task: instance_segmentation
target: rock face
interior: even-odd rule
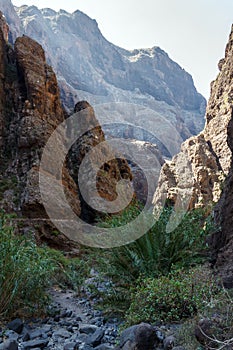
[[[46,143],[49,137],[55,129],[65,118],[65,114],[60,101],[59,92],[56,77],[51,67],[46,64],[44,51],[40,45],[33,40],[25,36],[17,39],[15,43],[15,51],[7,43],[7,26],[2,15],[1,18],[1,49],[2,57],[1,61],[2,85],[6,95],[1,92],[2,142],[2,160],[6,168],[1,170],[2,183],[7,182],[2,194],[3,198],[3,202],[7,211],[16,211],[25,218],[35,219],[40,221],[40,231],[47,232],[45,228],[49,226],[52,232],[52,225],[50,225],[41,200],[39,188],[39,166],[41,154]],[[64,186],[68,197],[72,198],[72,208],[77,215],[80,215],[81,211],[79,199],[77,195],[77,186],[69,174],[67,168],[64,171]],[[4,197],[10,192],[4,191],[8,186],[12,193],[12,200],[4,201]],[[28,225],[27,220],[24,220],[23,226]]]
[[[164,165],[161,172],[158,186],[154,198],[154,204],[158,205],[169,199],[179,207],[182,208],[182,195],[186,196],[186,210],[192,208],[199,206],[207,206],[213,202],[218,202],[215,211],[215,215],[216,223],[219,228],[218,232],[214,234],[210,240],[210,244],[212,247],[214,262],[220,273],[223,279],[224,286],[233,287],[233,209],[232,205],[233,171],[232,159],[233,143],[233,82],[232,78],[233,74],[233,63],[232,59],[233,51],[233,27],[226,47],[225,58],[220,61],[219,66],[220,72],[217,78],[211,85],[211,96],[208,103],[206,114],[206,125],[202,133],[185,141],[181,148],[181,153],[174,157],[171,162]]]
[[[133,152],[133,159],[135,159],[135,162],[129,160],[129,165],[133,175],[133,187],[137,198],[140,202],[145,203],[152,203],[153,195],[158,184],[158,180],[161,168],[164,163],[164,160],[157,146],[148,142],[135,140],[128,140],[125,144],[125,152],[129,154]]]
[[[46,62],[44,51],[40,44],[25,35],[16,39],[14,49],[7,43],[8,33],[8,27],[2,14],[0,14],[0,85],[1,89],[0,96],[0,141],[1,145],[0,196],[1,204],[7,212],[16,212],[22,221],[21,229],[35,231],[38,238],[46,241],[57,247],[63,247],[67,249],[74,244],[68,241],[66,237],[58,233],[46,214],[39,185],[39,175],[41,156],[47,141],[58,126],[67,119],[67,115],[60,101],[60,93],[57,82],[56,76],[52,69]],[[79,195],[80,191],[77,184],[70,174],[75,167],[81,163],[88,150],[104,140],[104,133],[99,125],[89,133],[80,137],[79,144],[76,150],[76,159],[68,159],[69,167],[65,164],[62,170],[62,183],[65,195],[70,207],[77,216],[83,215]],[[100,194],[104,199],[109,200],[116,195],[116,184],[122,176],[131,180],[132,176],[127,163],[124,159],[116,160],[113,153],[111,162],[112,166],[105,171],[106,182],[100,174],[96,185]],[[56,163],[55,157],[50,163],[47,171],[54,184],[58,186],[57,174],[53,173]],[[60,150],[64,148],[68,137],[64,131],[65,138],[61,138],[52,146],[58,155]],[[83,123],[97,123],[93,110],[88,104],[92,112],[87,120],[79,120],[77,128],[81,127]],[[67,210],[63,202],[58,199],[56,204],[61,211]],[[76,111],[87,107],[85,102],[76,105]]]
[[[76,128],[86,131],[75,143],[70,150],[69,161],[69,166],[70,172],[77,183],[79,182],[84,190],[86,196],[84,200],[83,194],[79,192],[82,208],[81,218],[89,222],[94,220],[97,214],[100,216],[100,212],[96,209],[100,206],[99,197],[111,202],[117,199],[118,195],[117,190],[117,183],[121,180],[129,180],[129,191],[131,188],[132,173],[127,162],[122,156],[116,157],[117,151],[115,150],[106,142],[104,133],[95,116],[94,110],[87,101],[83,101],[76,104],[75,107],[74,112],[76,116],[75,121],[72,125],[71,132],[75,132]],[[88,160],[80,171],[80,167],[84,158],[88,153],[90,154]],[[96,182],[92,180],[96,178]],[[92,172],[96,170],[95,174]]]
[[[184,142],[181,147],[181,153],[175,156],[170,163],[166,163],[163,167],[160,175],[159,184],[154,197],[154,204],[163,203],[165,199],[169,199],[174,203],[184,195],[187,189],[186,196],[188,200],[186,209],[190,209],[199,206],[206,206],[213,202],[217,202],[220,196],[223,179],[229,172],[231,161],[231,152],[227,140],[229,132],[229,127],[232,116],[232,108],[233,84],[232,80],[233,68],[232,56],[233,52],[232,37],[231,33],[229,42],[226,48],[226,54],[224,59],[219,63],[220,72],[217,78],[211,85],[211,95],[208,104],[206,114],[206,122],[204,130],[200,134],[189,139]],[[186,170],[185,176],[183,171],[184,167]]]
[[[117,103],[122,102],[147,107],[148,120],[153,119],[155,125],[159,116],[160,121],[157,125],[158,129],[162,128],[164,133],[169,124],[180,137],[176,142],[176,146],[169,151],[169,156],[173,155],[178,152],[181,142],[191,135],[196,134],[202,129],[204,121],[205,99],[196,90],[191,76],[182,69],[179,65],[172,61],[166,53],[158,47],[129,51],[120,48],[108,42],[102,35],[95,20],[91,19],[80,11],[70,14],[62,10],[57,13],[49,8],[40,10],[34,6],[23,6],[13,9],[10,1],[0,0],[0,7],[5,14],[9,24],[14,26],[14,33],[10,36],[14,39],[16,31],[30,36],[44,47],[48,61],[52,64],[57,75],[61,91],[62,100],[69,109],[73,109],[74,104],[81,100],[87,100],[93,105],[107,103]],[[144,132],[139,140],[151,142],[151,137]],[[117,111],[112,106],[112,124],[117,117]],[[115,129],[115,134],[125,132],[124,121],[119,131]],[[156,142],[162,152],[167,146],[162,140],[160,145]],[[132,115],[132,126],[137,125],[136,117]],[[154,137],[160,140],[160,134],[155,130]],[[149,125],[142,125],[146,130],[150,129]],[[166,137],[167,141],[170,137],[169,132]]]
[[[221,71],[222,79],[218,82],[222,85],[212,85],[212,89],[216,96],[219,103],[216,108],[223,111],[229,124],[224,124],[224,118],[222,121],[226,128],[225,133],[226,131],[227,144],[224,144],[226,159],[224,157],[220,160],[223,165],[230,167],[230,170],[227,178],[223,185],[223,191],[219,202],[215,209],[215,217],[219,230],[212,238],[212,246],[214,253],[215,260],[215,265],[220,272],[225,286],[232,288],[233,286],[233,209],[232,202],[233,198],[232,194],[233,190],[233,161],[225,163],[230,159],[233,150],[233,85],[232,81],[233,67],[232,56],[233,52],[233,26],[226,49],[226,55],[224,59],[219,62],[219,68]],[[220,95],[223,89],[224,95],[222,99],[222,103],[220,103]],[[220,145],[216,144],[216,149]]]

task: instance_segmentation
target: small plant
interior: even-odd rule
[[[126,316],[127,322],[129,324],[134,324],[142,321],[147,322],[176,322],[196,315],[198,311],[202,311],[213,300],[211,299],[220,292],[220,288],[218,287],[214,278],[209,271],[209,270],[202,267],[199,267],[188,270],[190,271],[181,270],[177,270],[168,274],[167,276],[162,276],[158,278],[141,278],[137,283],[137,287],[132,290],[132,302]]]

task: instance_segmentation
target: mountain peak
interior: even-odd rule
[[[205,99],[197,92],[191,76],[176,63],[170,59],[166,52],[157,46],[129,51],[120,48],[106,40],[99,29],[96,21],[77,9],[71,14],[62,10],[57,12],[47,8],[40,10],[33,6],[9,11],[1,0],[2,8],[11,27],[16,29],[11,37],[15,38],[16,34],[25,34],[37,41],[45,48],[47,58],[57,74],[63,102],[68,110],[79,100],[88,100],[92,105],[119,102],[133,104],[146,107],[150,110],[150,115],[159,116],[159,120],[168,123],[175,131],[180,136],[176,138],[176,147],[171,149],[171,154],[176,153],[180,146],[180,141],[198,132],[202,129],[204,122]],[[155,140],[160,138],[159,132],[155,130]],[[141,141],[151,141],[146,139]]]

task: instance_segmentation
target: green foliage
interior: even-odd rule
[[[57,284],[63,288],[65,287],[72,288],[78,291],[83,284],[85,280],[89,275],[90,271],[90,267],[88,262],[82,257],[75,257],[71,258],[67,257],[60,251],[46,247],[46,249],[49,253],[49,256],[51,260],[55,265],[57,267],[56,272],[53,276],[52,280],[53,284]]]
[[[227,290],[223,288],[217,295],[213,295],[211,302],[204,308],[200,311],[198,315],[191,319],[183,323],[177,335],[177,339],[179,344],[183,346],[188,350],[195,350],[201,345],[197,341],[194,333],[194,329],[201,319],[206,319],[210,320],[211,324],[210,330],[212,335],[209,334],[209,340],[206,336],[206,344],[205,348],[218,349],[231,349],[233,342],[233,290]],[[209,342],[209,348],[207,345]]]
[[[186,318],[194,316],[197,312],[202,310],[211,302],[212,298],[218,294],[220,290],[211,274],[204,267],[199,267],[188,270],[190,271],[181,270],[177,270],[168,274],[167,276],[162,276],[158,278],[142,278],[138,280],[137,287],[132,292],[132,302],[126,316],[128,324],[134,324],[142,321],[153,322],[176,322]]]
[[[18,236],[14,234],[14,230],[9,221],[9,217],[1,215],[0,220],[0,249],[1,253],[0,260],[0,293],[1,297],[0,304],[0,314],[9,314],[26,306],[29,308],[33,306],[38,309],[42,308],[46,301],[46,297],[44,290],[50,283],[50,279],[55,270],[55,265],[51,260],[47,251],[41,248],[37,247],[33,240],[29,240],[22,236]]]
[[[30,313],[37,310],[37,313],[44,312],[47,304],[49,300],[46,292],[52,284],[57,283],[74,287],[80,286],[87,271],[85,263],[81,260],[77,258],[71,259],[66,258],[63,253],[47,247],[38,247],[32,238],[15,234],[10,217],[2,214],[0,216],[0,249],[1,253],[0,258],[0,315],[9,316],[14,313]]]
[[[17,184],[18,186],[17,178],[14,176],[6,178],[1,178],[0,181],[0,200],[4,199],[3,198],[3,195],[6,190],[8,190],[13,189],[16,193],[17,189]]]
[[[195,264],[202,262],[206,256],[205,252],[207,247],[205,243],[206,235],[212,230],[212,225],[210,221],[205,219],[203,210],[194,210],[186,213],[182,221],[175,230],[169,232],[166,228],[170,217],[172,213],[172,208],[164,208],[160,218],[148,232],[134,242],[119,248],[114,248],[105,252],[106,256],[109,260],[109,264],[105,264],[110,267],[107,273],[112,277],[121,275],[121,279],[125,276],[127,280],[135,280],[141,275],[157,277],[163,274],[169,273],[172,269],[184,267],[187,268]],[[120,226],[134,218],[140,213],[140,206],[138,205],[129,208],[120,215],[107,219],[104,226],[113,227]]]
[[[167,230],[167,224],[173,212],[173,207],[168,207],[163,210],[159,219],[147,233],[134,242],[124,246],[102,251],[98,251],[97,270],[101,272],[104,277],[108,277],[111,281],[108,291],[101,296],[103,300],[102,306],[109,312],[117,312],[123,315],[130,305],[130,299],[129,290],[131,286],[138,283],[139,276],[144,278],[149,277],[157,278],[161,276],[166,276],[171,272],[182,268],[187,269],[200,263],[206,260],[207,256],[206,236],[210,233],[213,228],[211,217],[206,218],[204,211],[200,209],[191,211],[186,213],[181,223],[172,231]],[[135,203],[126,209],[119,215],[109,217],[99,224],[106,227],[116,227],[124,225],[132,220],[140,214],[142,207],[139,203]],[[151,220],[151,214],[146,214],[143,219]]]
[[[135,200],[119,214],[115,215],[106,215],[103,217],[99,218],[98,226],[103,227],[110,228],[119,227],[125,225],[130,222],[134,219],[139,215],[143,208],[143,205],[139,202]]]

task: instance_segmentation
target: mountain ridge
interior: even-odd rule
[[[205,99],[197,92],[191,76],[175,62],[171,60],[166,52],[158,47],[144,49],[126,50],[114,45],[104,38],[98,26],[97,22],[78,10],[71,14],[63,10],[57,12],[48,8],[39,10],[36,6],[28,6],[14,7],[14,14],[10,0],[5,1],[0,0],[0,7],[13,30],[11,37],[13,42],[17,31],[17,36],[25,34],[37,41],[44,47],[49,64],[53,66],[58,78],[63,103],[69,111],[78,100],[87,100],[92,105],[116,102],[124,102],[147,107],[153,112],[159,113],[180,135],[181,139],[177,144],[175,148],[170,151],[171,155],[175,154],[179,149],[181,142],[190,136],[196,134],[203,128],[204,122]],[[141,141],[151,141],[146,138]],[[162,123],[158,128],[164,127]]]

